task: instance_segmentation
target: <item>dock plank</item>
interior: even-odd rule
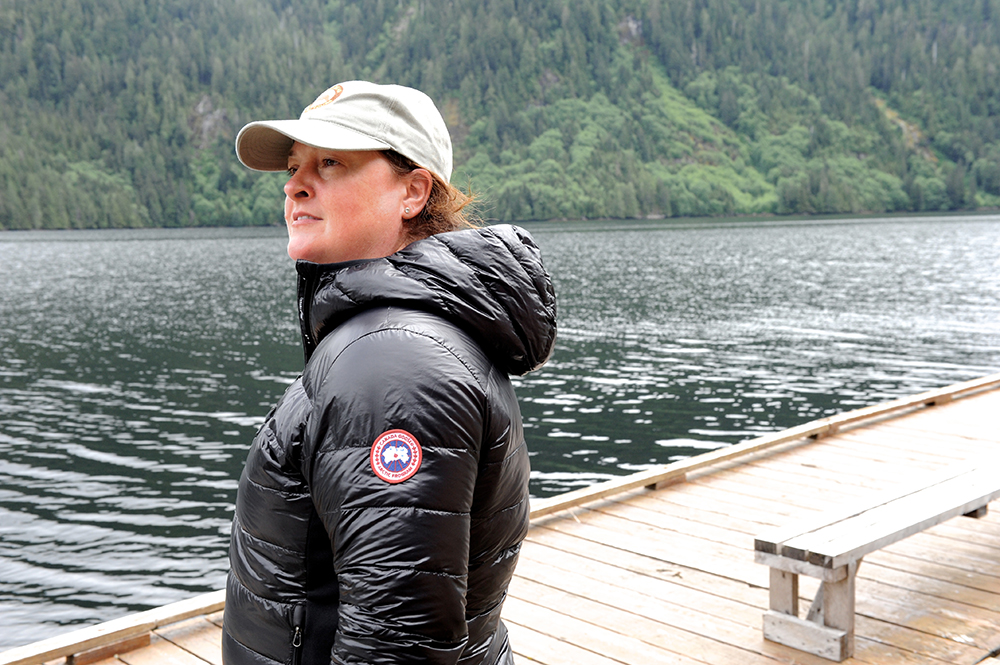
[[[993,592],[964,585],[952,580],[940,579],[940,574],[936,576],[924,575],[923,571],[937,566],[920,565],[903,569],[878,565],[879,559],[872,555],[872,560],[865,559],[864,565],[867,574],[859,577],[860,580],[869,579],[900,588],[911,588],[914,592],[959,603],[994,612],[1000,612],[1000,596]],[[872,573],[867,573],[867,567],[872,567]]]
[[[117,659],[126,665],[206,665],[206,661],[183,649],[165,639],[154,636],[150,646],[135,651],[119,654]]]
[[[178,647],[198,657],[203,661],[212,665],[221,665],[221,632],[216,625],[203,616],[156,630],[155,634]]]
[[[572,664],[587,665],[623,665],[623,661],[613,659],[545,634],[513,620],[508,620],[507,624],[513,649],[517,663],[529,662],[544,665],[568,665]]]
[[[515,596],[505,602],[505,620],[524,627],[530,627],[567,645],[573,645],[598,656],[608,658],[619,663],[659,663],[663,665],[704,665],[704,661],[695,658],[673,653],[646,643],[636,638],[618,633],[605,627],[588,623],[548,607],[529,602]],[[570,663],[569,659],[555,662]]]
[[[935,580],[963,586],[991,594],[1000,594],[1000,576],[981,574],[962,566],[962,561],[945,561],[907,556],[898,552],[893,548],[884,548],[882,551],[868,555],[864,561],[864,565],[878,566],[890,570],[901,571],[908,574],[919,574]]]
[[[993,548],[985,547],[976,543],[938,537],[934,534],[923,533],[892,545],[890,551],[902,553],[929,561],[937,561],[947,565],[959,566],[978,575],[996,576],[1000,574]]]

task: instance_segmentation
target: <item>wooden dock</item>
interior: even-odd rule
[[[1000,374],[979,380],[836,416],[604,484],[533,504],[533,519],[503,613],[519,663],[611,665],[633,664],[722,665],[828,664],[832,661],[762,639],[762,615],[768,607],[769,568],[754,562],[754,538],[758,533],[910,482],[955,464],[987,462],[1000,454]],[[854,664],[1000,665],[1000,511],[994,510],[981,519],[955,518],[865,556],[856,580],[856,655],[843,662]],[[220,663],[221,591],[174,609],[161,608],[0,654],[0,665],[64,662],[66,655],[126,637],[130,644],[74,657],[72,664],[199,665]],[[811,599],[819,582],[803,577],[800,594]]]

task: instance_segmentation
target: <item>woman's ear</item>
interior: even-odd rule
[[[408,220],[417,216],[425,206],[430,196],[433,185],[433,177],[427,169],[417,168],[403,176],[406,189],[402,203],[404,220]]]

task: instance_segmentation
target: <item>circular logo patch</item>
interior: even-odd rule
[[[370,458],[371,467],[376,476],[385,481],[393,484],[402,482],[413,476],[419,468],[422,460],[422,448],[414,436],[405,431],[396,429],[385,432],[376,439],[371,449]]]
[[[303,113],[312,111],[334,101],[342,94],[343,90],[342,85],[338,84],[329,88],[320,95],[312,104],[307,107]]]

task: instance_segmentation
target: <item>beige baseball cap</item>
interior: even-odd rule
[[[453,159],[451,139],[445,122],[431,99],[425,94],[412,88],[396,85],[381,85],[363,81],[348,81],[330,87],[305,109],[297,120],[273,120],[252,122],[243,127],[236,138],[236,152],[241,162],[250,169],[261,171],[283,171],[287,169],[287,157],[294,141],[315,147],[336,150],[394,150],[448,182],[452,172]]]

